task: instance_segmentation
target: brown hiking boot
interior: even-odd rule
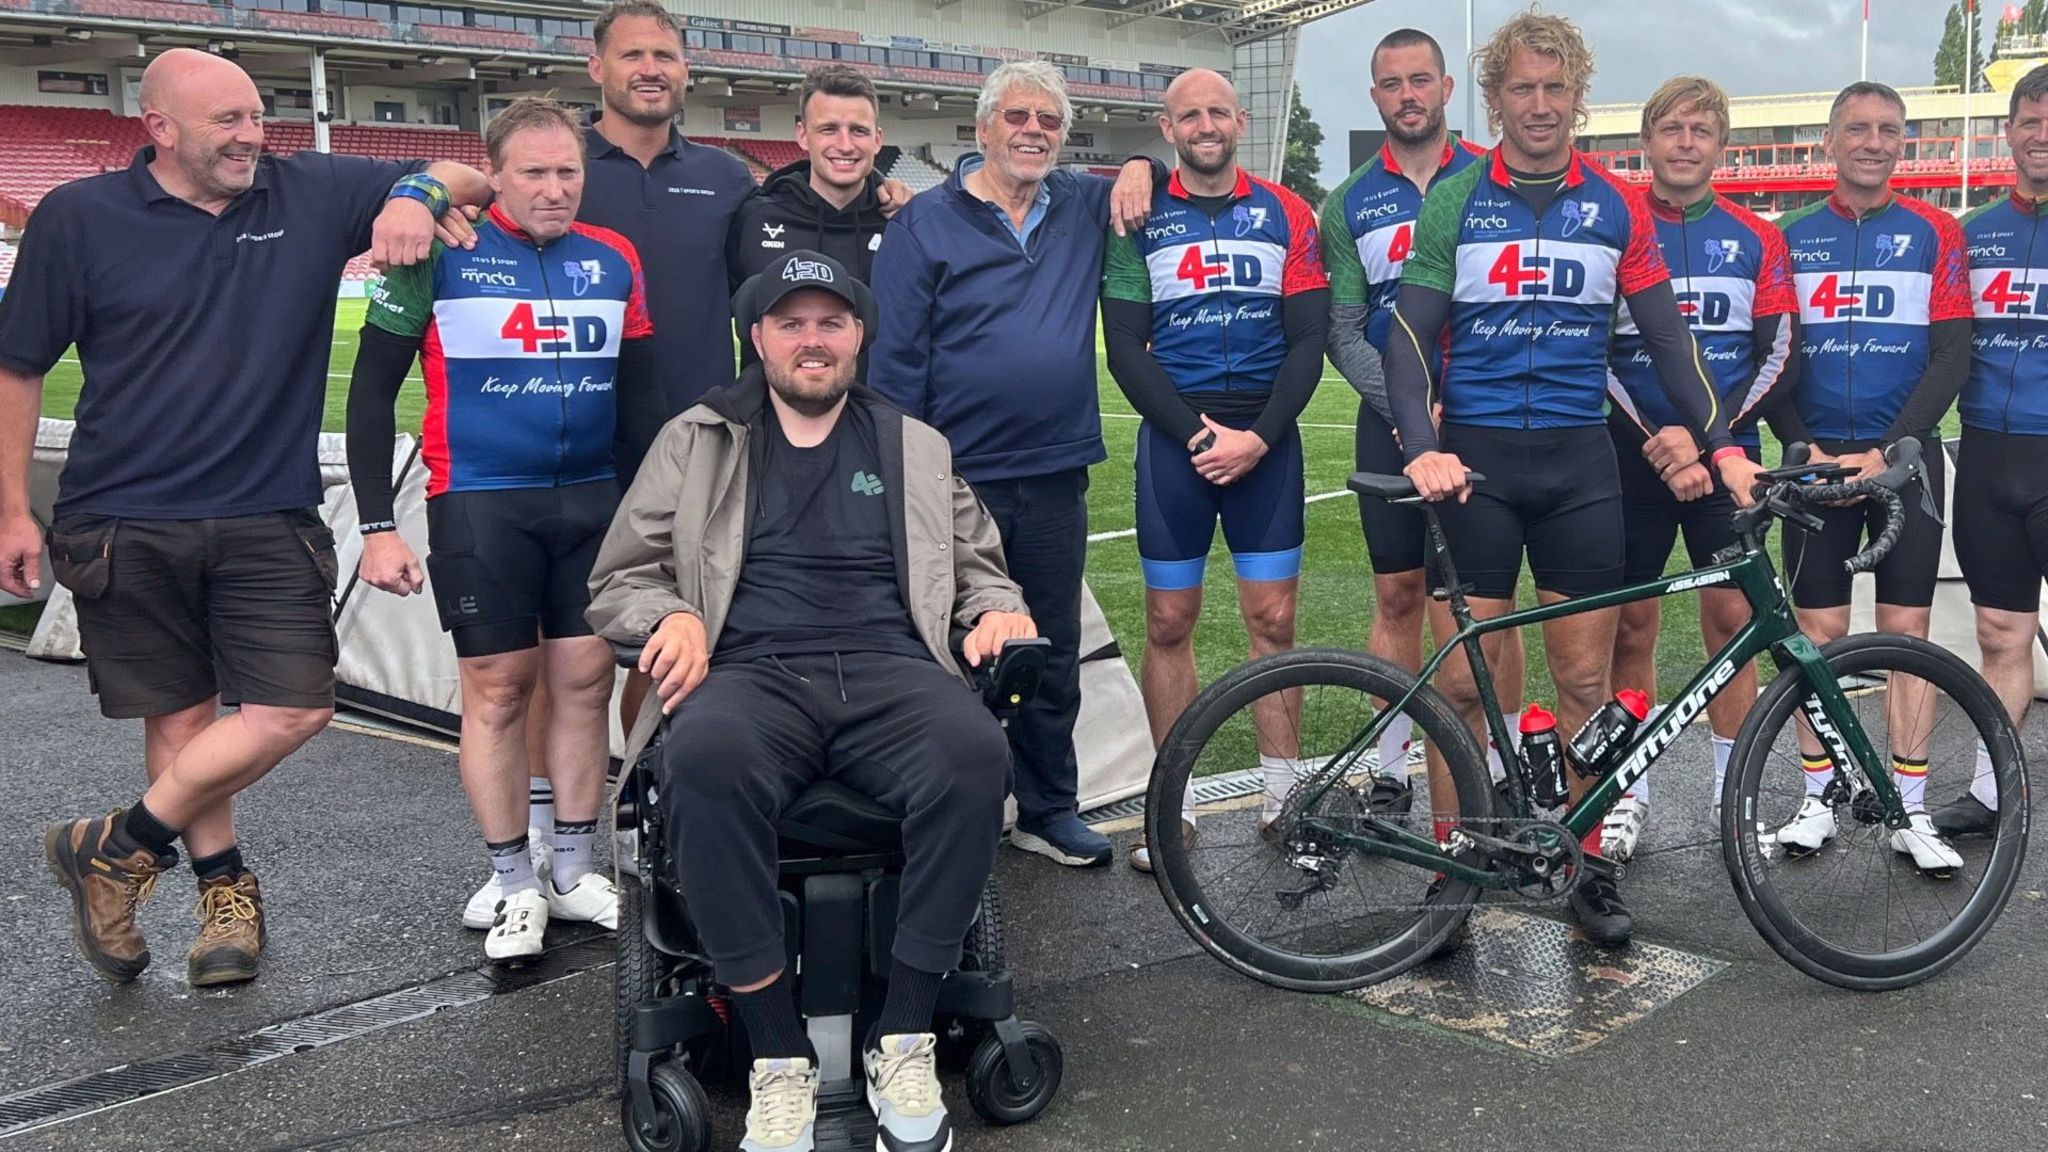
[[[200,935],[188,955],[188,981],[194,988],[244,982],[254,979],[266,937],[261,896],[255,874],[245,870],[238,875],[201,879],[195,917],[201,924]]]
[[[87,961],[106,977],[121,983],[132,980],[148,967],[151,956],[135,918],[138,907],[149,899],[161,872],[176,862],[175,853],[158,857],[142,846],[124,853],[113,843],[113,834],[121,822],[124,810],[116,808],[106,817],[80,819],[51,826],[45,834],[45,857],[51,872],[72,898],[74,935]]]

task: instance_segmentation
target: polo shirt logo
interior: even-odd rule
[[[1590,229],[1597,225],[1600,217],[1601,205],[1595,201],[1573,201],[1567,200],[1562,203],[1564,222],[1560,233],[1562,237],[1569,238],[1583,228]]]
[[[683,186],[668,186],[667,191],[672,194],[679,194],[705,196],[717,196],[715,190]]]
[[[571,279],[574,295],[578,297],[584,296],[590,287],[601,282],[603,274],[601,261],[594,259],[563,261],[563,271]]]
[[[285,233],[283,227],[269,232],[261,234],[244,232],[236,236],[235,243],[240,243],[246,241],[258,243],[282,237]]]

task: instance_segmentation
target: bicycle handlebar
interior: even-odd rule
[[[1852,574],[1871,571],[1887,556],[1905,530],[1905,511],[1898,490],[1921,475],[1922,447],[1916,438],[1904,437],[1885,450],[1888,467],[1875,477],[1825,483],[1802,483],[1788,479],[1769,485],[1767,492],[1759,492],[1760,503],[1771,503],[1776,496],[1792,497],[1801,505],[1841,503],[1861,498],[1874,498],[1885,506],[1886,526],[1869,546],[1843,562],[1846,570]],[[1786,468],[1802,467],[1810,458],[1811,447],[1801,441],[1787,445],[1782,457]]]

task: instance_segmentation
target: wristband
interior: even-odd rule
[[[388,532],[396,531],[398,527],[397,523],[391,519],[383,521],[370,522],[360,525],[359,530],[360,534],[364,536]]]
[[[402,178],[391,187],[388,199],[408,198],[418,200],[427,206],[437,221],[443,216],[451,205],[450,195],[445,185],[437,179],[424,173],[413,173]]]
[[[1729,445],[1714,451],[1710,457],[1710,462],[1716,465],[1723,459],[1733,455],[1747,455],[1741,446]]]

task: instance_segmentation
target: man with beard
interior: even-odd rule
[[[1964,385],[1971,366],[1972,290],[1964,233],[1955,218],[1915,197],[1896,195],[1888,183],[1906,147],[1906,106],[1897,92],[1884,84],[1859,81],[1844,88],[1834,102],[1822,146],[1836,166],[1838,183],[1829,197],[1778,219],[1792,258],[1802,331],[1800,380],[1793,394],[1791,433],[1814,444],[1816,461],[1838,460],[1867,477],[1885,470],[1884,448],[1903,437],[1924,442],[1923,475],[1902,493],[1906,516],[1900,539],[1875,569],[1877,630],[1927,637],[1944,529],[1937,515],[1945,467],[1937,429]],[[1851,577],[1842,564],[1885,528],[1885,512],[1873,501],[1816,511],[1825,524],[1818,532],[1787,524],[1783,558],[1800,627],[1817,644],[1845,636],[1850,626]],[[1933,716],[1914,692],[1889,695],[1889,738],[1893,775],[1912,825],[1892,831],[1890,846],[1920,870],[1943,874],[1961,866],[1961,858],[1936,832],[1924,802]],[[1818,738],[1801,729],[1805,795],[1795,817],[1777,831],[1777,843],[1790,856],[1820,852],[1838,831],[1833,807],[1823,799],[1836,769]]]
[[[849,65],[823,65],[807,74],[800,95],[795,140],[808,156],[777,171],[740,206],[728,238],[727,265],[734,288],[793,250],[809,248],[832,256],[866,284],[888,220],[882,209],[883,180],[873,167],[883,141],[878,119],[879,100],[871,79]],[[759,360],[752,343],[741,333],[741,367]]]
[[[1616,300],[1626,300],[1660,384],[1696,442],[1662,477],[1682,499],[1711,490],[1710,462],[1737,501],[1746,503],[1757,467],[1736,446],[1674,296],[1644,201],[1574,150],[1573,134],[1584,122],[1593,55],[1570,20],[1531,9],[1506,21],[1476,57],[1479,82],[1502,142],[1489,156],[1435,185],[1426,197],[1396,303],[1387,361],[1387,388],[1409,476],[1424,499],[1441,502],[1444,533],[1477,618],[1511,611],[1525,551],[1542,604],[1617,588],[1624,562],[1620,483],[1605,420],[1607,359]],[[1543,625],[1546,657],[1558,694],[1558,727],[1573,733],[1608,699],[1616,613],[1610,609],[1559,618]],[[1594,943],[1625,945],[1634,925],[1608,871],[1591,869],[1570,895],[1571,913]],[[1476,686],[1461,653],[1448,659],[1437,682],[1481,741],[1485,735]],[[1427,608],[1440,642],[1456,629],[1446,604]],[[1484,658],[1497,667],[1501,649],[1489,635]],[[1488,478],[1483,488],[1472,487],[1467,466]],[[1598,855],[1598,830],[1587,834],[1586,851]],[[1573,801],[1593,783],[1575,776]],[[1432,398],[1441,403],[1441,436],[1432,415]],[[1448,814],[1438,811],[1439,834],[1448,834]],[[1438,351],[1449,332],[1448,360]]]
[[[1331,287],[1329,360],[1361,395],[1355,445],[1357,469],[1382,474],[1399,472],[1402,462],[1387,401],[1382,368],[1401,271],[1413,243],[1414,224],[1430,184],[1465,169],[1485,152],[1447,132],[1444,114],[1455,90],[1439,44],[1427,32],[1402,28],[1385,36],[1373,53],[1371,97],[1385,124],[1387,138],[1380,152],[1333,190],[1324,204],[1320,222],[1324,260]],[[1374,610],[1367,651],[1410,670],[1420,669],[1425,587],[1425,536],[1422,513],[1362,494],[1358,505],[1374,581]],[[1411,729],[1404,717],[1396,717],[1380,738],[1375,795],[1381,805],[1399,805],[1406,794],[1405,767]],[[1508,634],[1498,688],[1504,709],[1521,708],[1523,658],[1519,631]],[[1499,750],[1487,741],[1489,771],[1496,781],[1504,779]]]
[[[660,789],[679,883],[719,983],[731,988],[754,1054],[745,1150],[810,1149],[819,1069],[785,975],[775,822],[778,811],[814,781],[827,775],[902,810],[905,866],[888,992],[864,1060],[883,1148],[939,1152],[952,1138],[936,1079],[932,1016],[943,974],[956,966],[1000,837],[1007,759],[1003,729],[981,705],[948,647],[952,627],[971,627],[963,652],[970,666],[994,657],[1006,640],[1036,635],[1019,590],[1005,575],[997,527],[953,467],[945,438],[855,383],[856,362],[873,298],[840,263],[800,249],[749,281],[735,300],[762,358],[731,388],[716,390],[662,430],[603,545],[592,578],[591,622],[604,637],[646,647],[639,668],[657,683],[628,743],[630,759],[667,715]]]
[[[2032,698],[2032,663],[2043,577],[2048,574],[2048,353],[2035,337],[2047,312],[2035,268],[2048,267],[2048,238],[2040,224],[2048,214],[2048,64],[2030,71],[2012,90],[2006,134],[2018,177],[2012,193],[1965,216],[1962,225],[1968,245],[1974,301],[1973,358],[1960,403],[1962,428],[1953,519],[1955,551],[1973,600],[1983,675],[2002,699],[2016,727],[2022,727]],[[1988,835],[1995,829],[2000,802],[1987,751],[1979,746],[1971,790],[1932,814],[1934,828],[1945,836]]]
[[[1181,73],[1167,89],[1159,127],[1180,161],[1138,232],[1109,236],[1101,286],[1107,362],[1120,387],[1142,417],[1136,459],[1137,542],[1146,586],[1146,634],[1141,684],[1154,743],[1160,743],[1199,688],[1191,640],[1201,607],[1207,557],[1219,519],[1233,558],[1240,611],[1254,658],[1291,648],[1304,533],[1303,457],[1295,421],[1320,379],[1330,305],[1313,209],[1295,193],[1240,170],[1234,152],[1249,120],[1228,80],[1211,70]],[[1259,749],[1266,790],[1262,825],[1270,823],[1293,785],[1298,756],[1297,718],[1280,714],[1277,696],[1258,707]],[[1132,867],[1150,872],[1150,852],[1141,844],[1132,851]],[[1192,838],[1194,825],[1189,789],[1182,833]]]
[[[316,451],[335,316],[335,286],[347,261],[368,248],[380,262],[402,264],[425,259],[447,207],[482,203],[489,188],[463,164],[412,165],[314,153],[263,154],[263,102],[253,81],[231,60],[174,48],[149,63],[138,93],[150,142],[126,169],[55,188],[33,215],[0,314],[0,588],[24,598],[38,585],[41,536],[28,508],[28,471],[45,374],[74,343],[85,377],[49,540],[57,579],[74,593],[91,682],[107,717],[143,719],[147,793],[128,808],[51,827],[45,841],[46,860],[72,899],[77,941],[93,966],[113,981],[133,980],[152,960],[135,917],[182,838],[200,882],[199,938],[188,957],[188,981],[200,987],[253,979],[265,941],[263,898],[235,840],[233,798],[324,728],[333,710],[336,642],[331,613],[337,571],[332,536],[320,518],[321,489]]]

